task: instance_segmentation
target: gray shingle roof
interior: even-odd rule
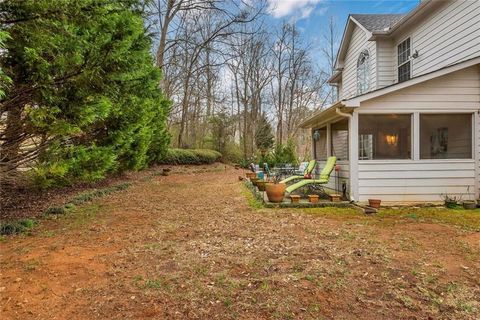
[[[400,20],[406,14],[352,14],[351,17],[353,18],[370,32],[379,31],[383,31],[387,28],[392,26]]]

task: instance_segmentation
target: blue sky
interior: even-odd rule
[[[347,17],[351,13],[405,13],[416,7],[421,0],[379,0],[375,1],[369,0],[267,0],[270,14],[269,22],[273,24],[281,23],[284,20],[290,21],[297,20],[297,25],[305,41],[312,45],[314,52],[314,57],[323,65],[322,56],[318,53],[319,49],[322,45],[322,36],[326,31],[329,17],[333,16],[336,22],[340,40]]]

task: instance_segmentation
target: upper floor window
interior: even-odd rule
[[[367,92],[369,88],[370,84],[370,71],[369,54],[368,50],[365,50],[361,52],[357,62],[357,94],[361,94]]]
[[[410,58],[411,52],[411,48],[410,37],[402,42],[397,46],[398,60],[398,82],[402,82],[410,79],[411,75],[411,63]]]

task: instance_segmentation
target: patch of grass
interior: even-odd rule
[[[414,209],[410,208],[392,209],[383,209],[378,212],[377,216],[381,218],[396,219],[408,219],[423,222],[429,222],[444,223],[457,226],[467,230],[480,231],[480,209],[472,210],[457,209],[437,208],[422,208]]]
[[[307,213],[324,217],[343,219],[344,218],[366,218],[366,216],[358,211],[352,208],[329,207],[324,207],[326,208],[306,208],[302,210]]]
[[[100,210],[101,206],[97,204],[92,204],[90,205],[76,208],[73,222],[71,223],[75,226],[80,226],[85,225],[91,221],[95,218],[96,218],[97,214]]]
[[[8,221],[4,222],[0,222],[0,235],[7,235],[18,234],[29,230],[35,226],[36,222],[35,220],[31,219],[20,219],[22,220]]]
[[[242,191],[242,194],[246,197],[248,205],[252,208],[258,210],[264,208],[262,201],[255,197],[252,193],[248,188],[246,185],[245,187]]]
[[[115,192],[123,190],[129,187],[132,184],[128,182],[105,188],[82,193],[76,196],[63,206],[48,208],[44,213],[44,215],[55,215],[53,216],[65,215],[77,208],[76,206],[93,200],[96,198],[104,196]],[[23,219],[21,220],[0,222],[0,235],[8,235],[19,234],[31,229],[36,225],[36,221],[32,219]],[[85,220],[86,216],[85,215],[76,221],[83,225],[82,220]],[[54,235],[52,234],[45,233],[46,237]]]
[[[130,186],[131,186],[131,183],[127,182],[125,183],[124,183],[109,187],[95,190],[83,193],[80,194],[73,198],[68,204],[79,205],[83,203],[91,201],[97,198],[111,194],[115,192],[120,191],[126,189]]]
[[[476,231],[480,231],[480,209],[473,210],[455,209],[439,208],[435,207],[413,208],[402,208],[398,209],[382,208],[376,215],[365,215],[351,208],[343,208],[330,207],[326,208],[306,208],[302,210],[306,213],[336,219],[356,219],[364,221],[367,224],[372,224],[388,226],[397,223],[410,223],[414,222],[439,223],[443,223],[460,227],[467,230]]]

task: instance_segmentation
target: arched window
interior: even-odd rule
[[[360,54],[360,55],[357,62],[357,94],[362,94],[368,91],[370,86],[370,67],[369,54],[368,50],[363,50]]]

